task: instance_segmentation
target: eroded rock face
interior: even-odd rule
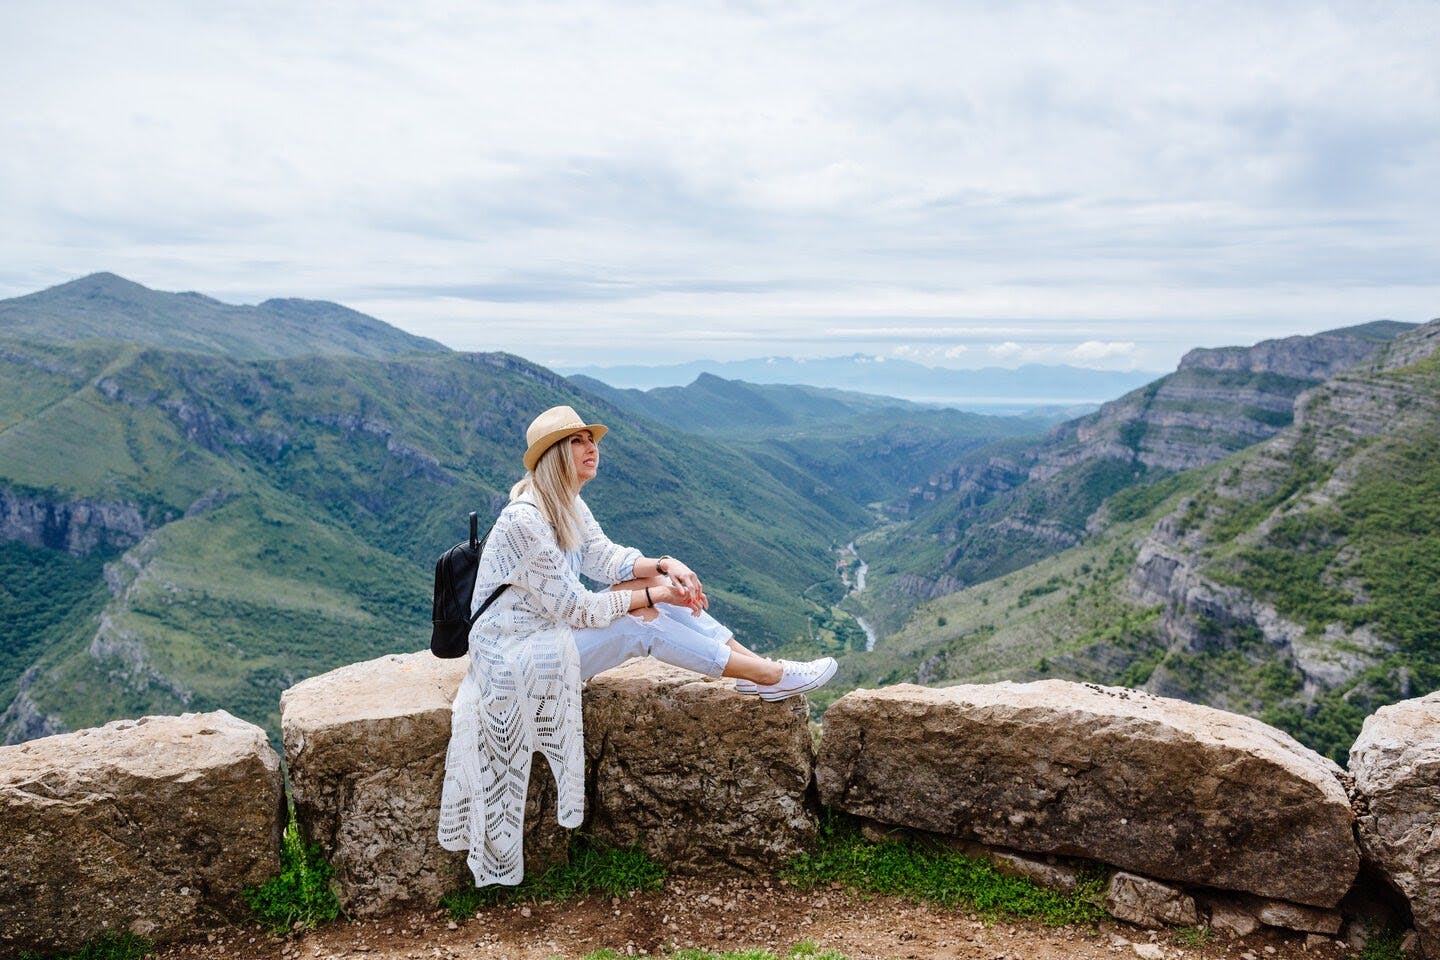
[[[594,677],[587,686],[584,703],[589,794],[588,829],[598,838],[617,847],[638,843],[651,857],[678,871],[774,870],[813,841],[817,824],[806,797],[813,765],[804,697],[772,703],[734,693],[731,681],[714,681],[646,658]]]
[[[282,694],[282,731],[296,814],[304,832],[319,846],[333,869],[333,883],[341,903],[351,915],[370,916],[403,907],[433,908],[444,894],[472,881],[463,854],[443,850],[436,837],[453,701],[469,659],[441,660],[424,651],[349,665],[299,683]],[[569,834],[556,823],[554,780],[543,760],[534,764],[526,806],[525,851],[527,872],[541,871],[566,855]]]
[[[1026,684],[1004,683],[931,689],[908,685],[851,692],[828,708],[816,772],[822,802],[857,815],[1021,850],[1087,858],[1156,878],[1234,890],[1324,907],[1334,906],[1350,887],[1359,865],[1349,804],[1334,765],[1275,729],[1247,717],[1128,690],[1050,680]]]
[[[1359,817],[1359,836],[1366,858],[1409,900],[1415,927],[1427,957],[1440,957],[1440,830],[1435,829],[1440,820],[1440,692],[1384,707],[1365,720],[1361,733],[1350,752],[1349,767],[1368,810]]]
[[[129,930],[159,942],[193,934],[194,930],[248,917],[240,892],[277,874],[284,803],[279,759],[259,727],[221,712],[117,721],[104,726],[0,748],[0,952],[70,950],[108,930]]]

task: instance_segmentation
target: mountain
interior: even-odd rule
[[[803,491],[836,517],[864,528],[875,524],[875,506],[903,497],[909,489],[968,452],[1002,437],[1038,437],[1053,421],[1034,418],[989,416],[909,402],[895,398],[802,385],[754,384],[701,374],[689,386],[653,388],[647,391],[614,389],[587,377],[573,375],[570,380],[639,415],[654,418],[686,431],[720,438],[789,488]]]
[[[1440,320],[1396,336],[1298,398],[1291,422],[1266,440],[1217,462],[1171,474],[1155,484],[1123,490],[1104,502],[1094,529],[1081,543],[1015,571],[921,605],[876,652],[847,657],[834,696],[848,686],[908,680],[926,683],[972,682],[1052,676],[1132,686],[1259,716],[1341,762],[1364,717],[1381,705],[1440,688]],[[1283,361],[1291,374],[1319,375],[1332,368],[1329,359],[1313,367],[1303,354],[1316,344],[1299,343],[1274,355],[1275,347],[1200,356],[1191,369],[1260,367],[1268,375]]]
[[[366,315],[331,302],[294,299],[272,299],[255,306],[229,305],[197,293],[171,293],[156,291],[110,273],[96,273],[55,287],[0,302],[0,335],[47,342],[70,343],[85,340],[106,340],[250,358],[301,356],[311,354],[372,357],[449,351],[436,341],[414,336]]]
[[[916,603],[1009,573],[1077,544],[1107,519],[1096,512],[1108,497],[1131,486],[1151,484],[1173,473],[1212,463],[1276,434],[1292,422],[1295,399],[1327,378],[1366,359],[1412,325],[1380,322],[1312,335],[1265,341],[1252,346],[1193,350],[1184,357],[1176,371],[1104,405],[1094,413],[1060,425],[1039,443],[1004,442],[983,447],[932,475],[891,511],[904,521],[865,540],[861,552],[872,564],[873,587],[862,604],[868,620],[884,633],[897,628]]]
[[[695,361],[676,365],[558,368],[558,372],[599,380],[614,387],[647,389],[691,383],[698,375],[709,374],[725,380],[762,384],[804,385],[883,395],[995,414],[1025,414],[1035,407],[1098,403],[1154,379],[1155,373],[1093,370],[1068,366],[1025,365],[1015,369],[997,367],[969,370],[931,367],[905,360],[856,354],[848,356],[810,359],[771,357],[738,361]]]
[[[762,384],[726,379],[702,372],[686,387],[657,387],[647,390],[616,388],[586,375],[571,375],[568,379],[576,385],[636,413],[679,424],[691,432],[730,434],[782,431],[834,423],[885,409],[908,415],[934,408],[892,397],[797,384]]]
[[[433,557],[463,535],[467,510],[493,517],[519,474],[520,437],[536,410],[566,402],[609,424],[601,478],[586,497],[615,540],[682,556],[706,577],[717,614],[762,650],[804,636],[836,616],[831,605],[845,591],[834,568],[834,549],[857,529],[723,444],[628,414],[533,364],[505,354],[431,353],[396,358],[308,357],[256,360],[88,341],[71,346],[0,338],[0,698],[0,728],[9,741],[140,713],[224,708],[277,730],[277,693],[300,678],[353,660],[425,646]]]

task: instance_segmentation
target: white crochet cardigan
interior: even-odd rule
[[[558,822],[567,828],[581,825],[584,811],[584,765],[579,662],[572,629],[607,625],[628,612],[629,592],[590,592],[579,582],[575,568],[592,580],[612,585],[641,556],[638,550],[611,543],[582,500],[576,499],[583,527],[579,555],[561,552],[552,528],[532,501],[514,500],[500,513],[482,552],[472,602],[472,614],[500,584],[511,584],[476,623],[470,632],[470,664],[453,704],[451,738],[447,753],[438,834],[440,845],[447,850],[466,850],[476,885],[520,883],[523,878],[523,832],[524,804],[533,753],[544,753],[558,782]]]

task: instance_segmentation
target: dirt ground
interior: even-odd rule
[[[237,960],[426,960],[433,958],[510,958],[521,960],[574,959],[606,947],[622,955],[655,955],[692,946],[714,950],[767,949],[783,956],[795,944],[807,941],[857,960],[929,960],[936,957],[975,960],[1129,960],[1134,957],[1251,960],[1337,960],[1352,954],[1333,939],[1263,930],[1233,943],[1218,935],[1203,946],[1181,945],[1175,931],[1151,931],[1109,921],[1096,928],[1052,928],[1029,922],[983,921],[973,914],[836,889],[800,892],[766,879],[729,881],[683,878],[669,880],[662,891],[619,898],[594,898],[560,904],[510,905],[487,908],[457,924],[440,911],[399,913],[375,920],[336,923],[281,940],[255,928],[235,929],[160,951],[159,960],[226,958]]]

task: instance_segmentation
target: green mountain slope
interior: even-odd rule
[[[1271,439],[1218,463],[1172,475],[1150,487],[1135,487],[1107,499],[1100,516],[1108,519],[1078,545],[994,580],[924,603],[876,652],[846,658],[839,687],[902,680],[935,683],[1058,677],[1134,686],[1259,716],[1342,761],[1364,717],[1380,705],[1440,688],[1440,383],[1440,320],[1405,334],[1373,356],[1302,396],[1293,423]]]
[[[52,288],[0,302],[0,335],[59,343],[93,340],[116,341],[242,357],[279,357],[312,354],[368,356],[445,352],[449,349],[435,341],[418,337],[336,303],[291,299],[273,299],[254,306],[226,304],[197,293],[172,293],[155,291],[110,273],[96,273]]]
[[[822,502],[835,516],[869,526],[874,512],[906,501],[918,486],[969,451],[998,438],[1039,435],[1054,422],[1036,418],[988,416],[908,402],[895,398],[801,385],[757,384],[700,374],[689,386],[654,388],[646,391],[613,388],[583,375],[570,380],[635,413],[693,433],[722,438],[784,484]]]
[[[466,511],[494,515],[518,475],[523,430],[538,409],[566,402],[612,425],[602,451],[602,474],[586,497],[615,540],[684,557],[708,580],[717,613],[760,649],[803,636],[841,594],[832,550],[855,530],[718,440],[695,437],[625,413],[524,360],[500,354],[432,354],[390,359],[310,357],[251,361],[138,346],[82,344],[72,348],[10,340],[0,343],[0,527],[10,568],[76,578],[71,619],[47,620],[42,606],[21,602],[36,590],[0,594],[2,730],[12,740],[134,713],[224,707],[274,727],[277,693],[300,676],[384,652],[417,649],[426,644],[431,570],[435,555],[462,536]]]
[[[906,505],[905,519],[866,543],[864,554],[871,563],[874,586],[864,600],[864,613],[882,634],[898,628],[915,604],[1022,568],[1079,543],[1106,519],[1095,514],[1106,498],[1132,486],[1154,483],[1176,472],[1212,463],[1276,434],[1292,421],[1295,398],[1331,375],[1362,362],[1396,334],[1414,325],[1379,322],[1310,336],[1265,341],[1248,348],[1197,349],[1186,355],[1176,372],[1102,406],[1098,412],[1056,427],[1042,442],[1018,444],[1012,441],[981,448],[934,474]]]

